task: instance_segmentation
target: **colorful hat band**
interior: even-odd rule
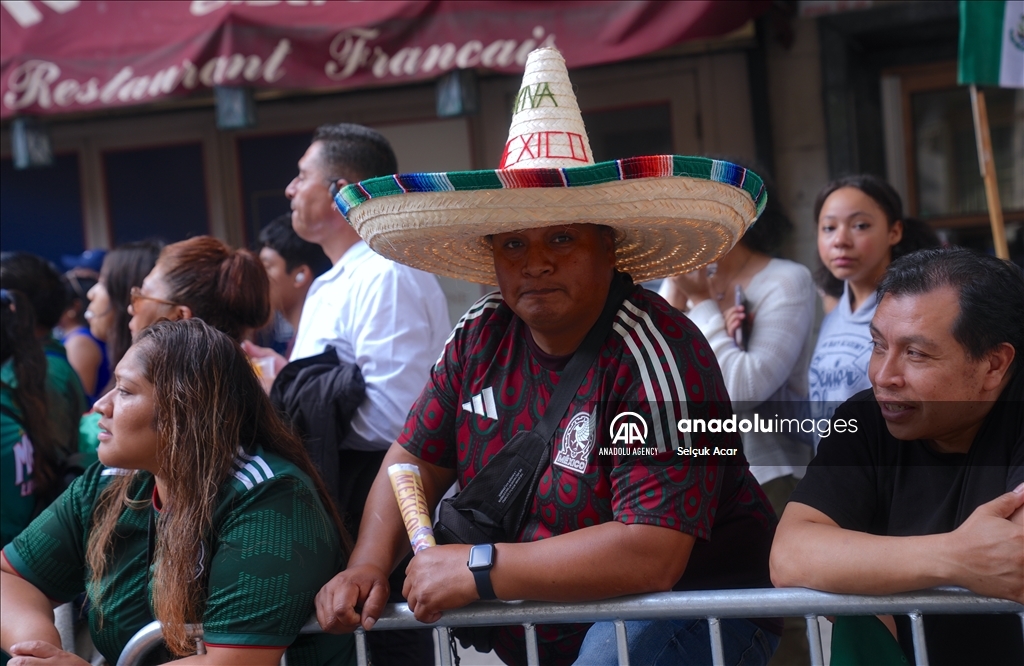
[[[336,204],[346,219],[351,209],[371,199],[417,192],[434,192],[551,187],[571,188],[589,186],[618,181],[660,177],[685,177],[721,183],[743,189],[749,194],[759,215],[766,205],[767,195],[762,179],[754,172],[729,162],[702,157],[659,155],[630,158],[577,167],[493,170],[402,174],[374,178],[345,186],[335,197]]]

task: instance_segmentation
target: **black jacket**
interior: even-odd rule
[[[290,362],[275,379],[270,395],[271,401],[279,411],[283,412],[302,438],[315,466],[320,473],[339,511],[354,536],[369,487],[383,457],[383,453],[342,450],[340,446],[349,431],[351,418],[365,397],[365,384],[358,365],[340,362],[334,347],[318,355]],[[376,460],[376,466],[368,473],[367,467]],[[365,484],[365,492],[360,491]]]

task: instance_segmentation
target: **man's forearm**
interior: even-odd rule
[[[349,567],[367,564],[383,568],[381,563],[391,563],[385,573],[390,573],[410,550],[410,543],[387,472],[388,467],[397,463],[415,463],[420,469],[428,506],[432,510],[454,481],[454,471],[436,467],[428,464],[410,454],[397,444],[393,444],[389,450],[368,495],[355,548],[349,560]]]
[[[546,601],[579,601],[601,599],[624,595],[668,590],[676,583],[683,573],[695,540],[692,536],[666,528],[646,525],[627,525],[617,522],[610,522],[535,542],[498,544],[496,562],[491,577],[496,595],[502,599],[526,599]]]
[[[57,647],[61,646],[60,636],[55,627],[52,604],[37,588],[27,581],[14,574],[3,571],[0,574],[0,647],[9,653],[11,645],[24,641],[37,640],[48,642]]]
[[[952,564],[949,560],[948,534],[900,537],[874,535],[844,529],[837,526],[802,520],[787,520],[779,527],[771,554],[771,577],[776,587],[803,587],[837,593],[858,594],[884,594],[921,589],[952,583]]]

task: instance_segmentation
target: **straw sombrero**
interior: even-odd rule
[[[369,179],[340,189],[335,198],[339,210],[374,251],[397,262],[440,275],[485,284],[495,284],[493,257],[487,235],[524,229],[576,223],[607,225],[615,229],[617,268],[640,282],[691,271],[715,260],[731,249],[764,208],[767,197],[761,178],[745,168],[719,160],[671,155],[638,157],[595,164],[562,54],[553,48],[542,48],[530,53],[521,89],[517,95],[509,136],[499,170],[404,174]]]

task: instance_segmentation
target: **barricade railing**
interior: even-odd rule
[[[438,622],[430,624],[419,623],[405,604],[388,604],[372,631],[431,628],[435,631],[442,666],[450,665],[448,629],[454,627],[520,625],[525,628],[528,665],[539,665],[536,625],[608,621],[615,623],[619,665],[629,666],[626,621],[695,618],[708,620],[713,665],[718,666],[725,664],[720,619],[736,618],[805,617],[812,666],[825,666],[818,620],[822,616],[865,615],[906,615],[910,616],[916,661],[919,666],[928,666],[923,614],[1018,614],[1024,631],[1024,606],[1008,600],[981,597],[960,588],[939,588],[916,592],[877,596],[832,594],[799,588],[670,592],[623,597],[595,602],[565,603],[523,601],[511,602],[477,602],[461,609],[447,611]],[[154,622],[139,631],[126,646],[117,666],[139,666],[143,657],[163,640],[159,622]],[[368,664],[365,632],[360,628],[355,635],[358,665]],[[302,629],[301,633],[318,633],[322,630],[313,617]],[[194,634],[201,638],[201,627],[195,627]]]

